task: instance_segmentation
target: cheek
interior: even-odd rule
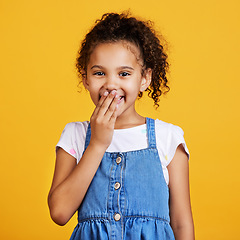
[[[137,91],[137,95],[140,90],[140,85],[141,87],[140,82],[141,81],[131,81],[127,83],[127,85],[126,83],[124,87],[125,91],[130,93],[135,94]]]
[[[94,90],[96,89],[91,89],[91,87],[89,90],[90,96],[92,100],[95,105],[98,103],[99,97],[99,91]]]

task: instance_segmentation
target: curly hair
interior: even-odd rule
[[[105,13],[100,20],[97,20],[95,25],[85,37],[85,38],[82,42],[80,49],[78,53],[76,65],[81,84],[82,70],[86,71],[90,56],[94,49],[98,44],[103,43],[122,41],[126,41],[134,44],[139,48],[141,57],[142,57],[144,69],[151,68],[152,70],[152,80],[149,86],[145,91],[147,91],[149,96],[154,100],[154,107],[159,107],[160,96],[165,93],[167,93],[170,89],[168,85],[168,80],[166,75],[169,67],[167,60],[167,55],[164,50],[163,43],[159,41],[161,37],[163,42],[162,36],[157,36],[157,35],[153,28],[153,23],[150,21],[144,22],[133,17],[129,17],[129,13],[123,13],[119,14],[115,13]],[[143,94],[140,91],[138,97],[141,98]]]

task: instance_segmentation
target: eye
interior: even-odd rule
[[[98,72],[94,72],[93,75],[100,76],[106,75],[101,71],[96,71]]]
[[[131,74],[127,72],[121,72],[119,75],[123,77],[129,76]]]

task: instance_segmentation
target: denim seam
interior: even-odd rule
[[[78,219],[78,223],[80,223],[90,221],[99,220],[107,222],[109,222],[109,221],[108,217],[89,217],[91,218],[86,218],[79,220]]]
[[[109,211],[109,206],[110,208],[109,203],[111,191],[111,179],[114,166],[114,160],[113,160],[109,176],[109,187],[107,199],[107,208],[109,220],[111,219]]]
[[[123,187],[124,202],[123,213],[125,214],[126,213],[127,203],[127,198],[125,188],[125,176],[126,162],[126,155],[124,158],[124,164],[123,179],[123,184],[122,189]],[[124,237],[123,235],[122,237]]]
[[[125,158],[124,156],[122,160],[121,171],[120,177],[121,179],[121,187],[119,191],[119,195],[120,195],[122,187],[123,187],[123,178],[124,168]],[[121,230],[122,240],[123,238],[123,232],[124,228],[123,219],[121,216]],[[120,197],[120,205],[121,203],[121,195]],[[121,215],[122,217],[122,212],[120,208]]]
[[[169,221],[163,218],[156,217],[150,216],[145,216],[135,215],[131,215],[129,216],[122,216],[125,218],[140,218],[153,219],[160,220],[166,222],[170,223],[169,222]]]
[[[169,189],[169,186],[168,186],[164,177],[162,165],[158,150],[156,148],[157,152],[153,154],[157,155],[156,156],[157,159],[158,157],[158,164],[160,165],[158,165],[161,170],[162,174],[160,174],[160,176],[162,180],[165,184],[168,189]]]

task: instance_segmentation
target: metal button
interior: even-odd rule
[[[121,184],[118,182],[117,181],[114,185],[115,190],[118,190],[120,188]]]
[[[117,157],[116,162],[117,164],[121,163],[122,159],[121,157]]]
[[[114,215],[114,219],[115,221],[119,221],[121,219],[121,215],[119,213],[115,213]]]

